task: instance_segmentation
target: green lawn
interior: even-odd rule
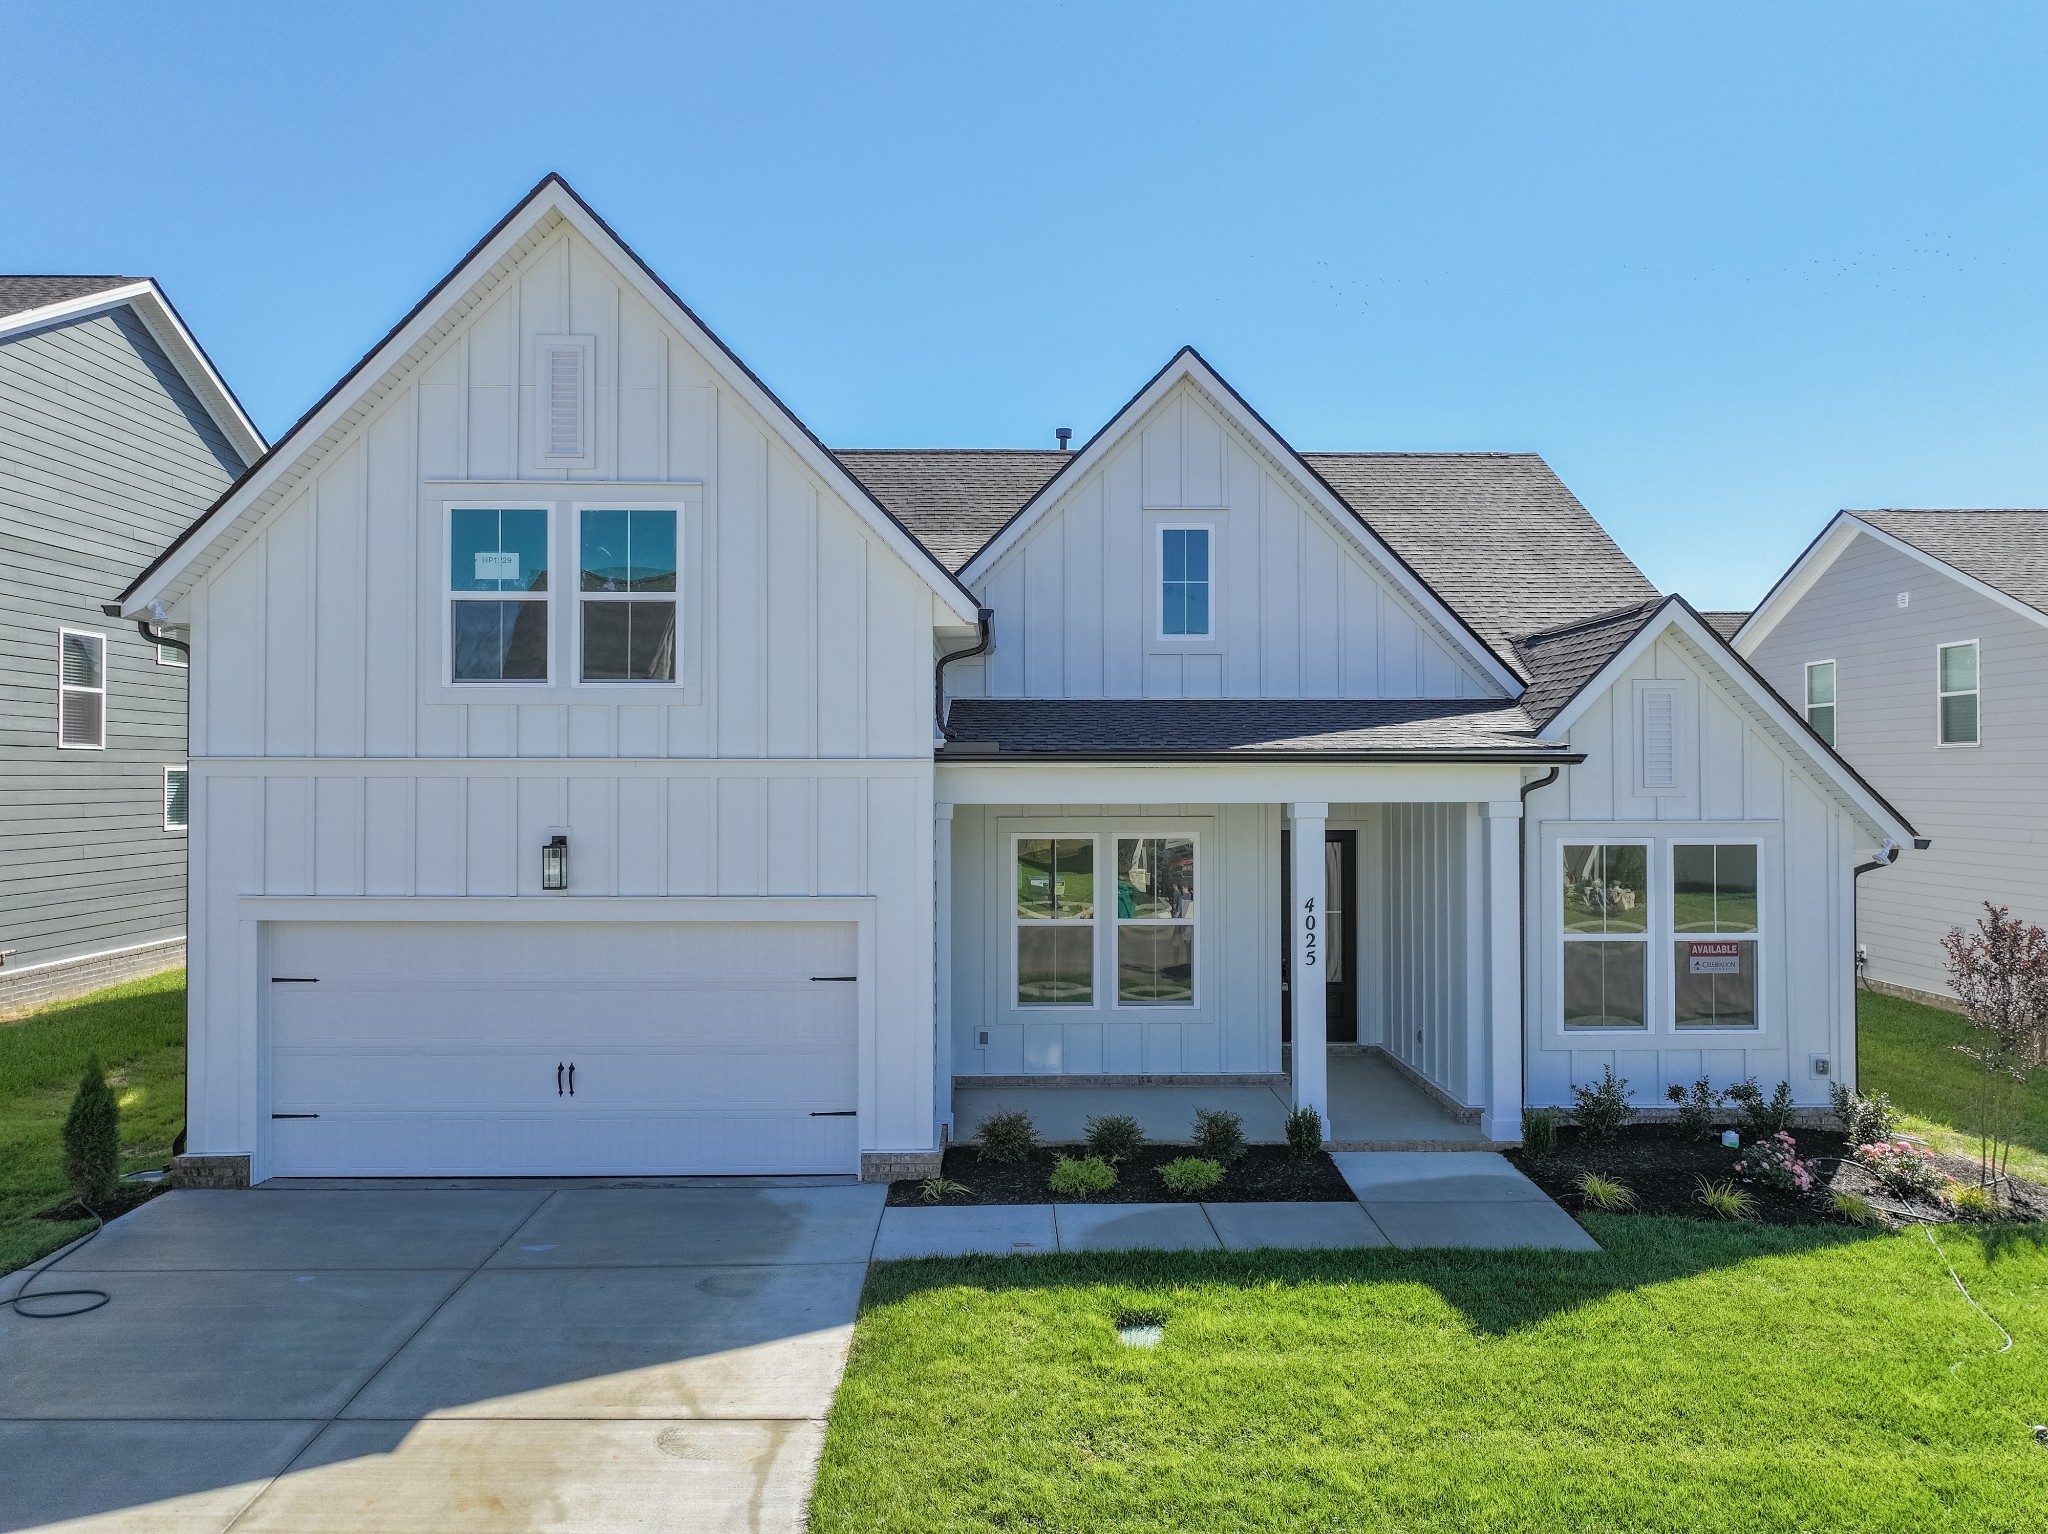
[[[62,1173],[61,1126],[89,1055],[97,1052],[109,1071],[121,1112],[125,1170],[163,1165],[184,1115],[185,972],[178,969],[53,1006],[18,1022],[0,1024],[0,1274],[19,1267],[91,1228],[90,1221],[56,1223],[33,1218],[34,1213],[61,1201],[68,1193]]]
[[[1974,1032],[1958,1015],[1873,991],[1859,995],[1859,1069],[1863,1091],[1887,1093],[1904,1114],[1901,1127],[1946,1151],[1973,1157],[1977,1155],[1975,1095],[1982,1072],[1975,1062],[1950,1047],[1970,1039]],[[2022,1109],[2014,1135],[2010,1169],[2014,1174],[2048,1184],[2048,1070],[2036,1071],[2022,1094]]]
[[[869,1278],[847,1375],[833,1411],[810,1523],[813,1531],[1273,1531],[1495,1534],[1526,1531],[2037,1531],[2048,1526],[2048,1454],[2030,1428],[2048,1417],[2048,1226],[1950,1229],[1940,1239],[1971,1290],[2020,1340],[2002,1357],[1998,1332],[1963,1301],[1924,1234],[1723,1226],[1650,1217],[1593,1217],[1601,1254],[1364,1251],[1285,1254],[1145,1254],[944,1261],[880,1265]],[[1165,1340],[1151,1351],[1119,1344],[1118,1317],[1149,1310],[1165,1317]]]

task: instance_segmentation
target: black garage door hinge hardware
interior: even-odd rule
[[[271,983],[318,983],[317,977],[272,976]]]
[[[857,1116],[857,1110],[822,1110],[820,1111],[812,1111],[809,1116],[818,1117],[849,1116]]]
[[[289,1119],[317,1119],[321,1115],[317,1113],[274,1113],[269,1116],[274,1120]]]
[[[822,975],[809,977],[814,982],[857,982],[859,977],[855,975]]]

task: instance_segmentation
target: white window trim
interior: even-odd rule
[[[509,499],[485,501],[444,501],[440,535],[441,598],[439,619],[442,655],[440,673],[443,685],[459,688],[543,688],[553,685],[559,661],[559,625],[553,602],[561,583],[559,550],[557,546],[555,502]],[[550,588],[543,592],[488,592],[454,589],[452,566],[452,521],[454,513],[461,510],[518,511],[538,510],[546,515],[545,547],[549,550]],[[546,673],[542,678],[524,679],[456,678],[453,669],[453,604],[459,601],[508,601],[539,602],[548,608],[547,624]]]
[[[57,745],[60,750],[105,750],[109,732],[110,652],[105,632],[60,626],[57,674]],[[99,738],[97,742],[68,742],[64,739],[63,720],[63,705],[66,692],[96,693],[101,699]],[[73,635],[95,639],[99,645],[99,665],[101,684],[97,689],[68,684],[63,679],[64,639]]]
[[[592,469],[596,467],[595,376],[595,335],[562,333],[534,336],[531,356],[532,376],[530,427],[533,434],[531,462],[539,470]],[[582,358],[580,368],[581,396],[578,405],[582,452],[571,455],[548,454],[548,380],[547,355],[550,350],[568,347],[580,351]]]
[[[1840,683],[1839,666],[1834,659],[1805,662],[1803,673],[1802,714],[1811,727],[1813,708],[1822,707],[1833,710],[1835,738],[1830,744],[1838,746],[1840,714]],[[1813,673],[1822,666],[1829,667],[1834,701],[1826,704],[1815,704],[1812,700],[1812,683]]]
[[[1195,915],[1189,918],[1122,918],[1112,909],[1109,913],[1102,945],[1106,952],[1106,971],[1110,978],[1110,1007],[1112,1011],[1174,1015],[1197,1011],[1201,1008],[1204,938],[1202,914],[1205,909],[1206,870],[1200,832],[1190,829],[1148,827],[1140,830],[1117,828],[1107,833],[1110,855],[1108,867],[1114,879],[1116,843],[1121,839],[1187,839],[1193,847],[1195,878]],[[1117,982],[1117,932],[1123,926],[1189,926],[1193,929],[1191,947],[1191,996],[1187,1002],[1125,1002],[1120,998]],[[1098,898],[1098,914],[1102,904]]]
[[[165,765],[163,769],[163,829],[167,832],[181,831],[189,833],[190,819],[190,778],[189,763]],[[169,819],[171,802],[170,779],[173,772],[185,773],[186,797],[186,822],[174,823]]]
[[[1155,641],[1170,644],[1186,642],[1206,643],[1214,641],[1217,624],[1216,583],[1217,525],[1211,522],[1171,521],[1154,524],[1153,592]],[[1164,628],[1164,589],[1166,582],[1164,563],[1164,538],[1169,531],[1204,531],[1207,535],[1207,569],[1204,582],[1207,592],[1207,628],[1199,633],[1167,633]]]
[[[1768,895],[1767,848],[1763,839],[1753,836],[1698,834],[1672,837],[1664,843],[1667,852],[1665,938],[1663,951],[1669,964],[1661,1013],[1666,1021],[1665,1029],[1673,1038],[1718,1037],[1755,1038],[1766,1030],[1768,1002],[1767,905]],[[1757,914],[1755,927],[1747,933],[1681,933],[1677,931],[1675,891],[1671,886],[1675,875],[1675,849],[1696,846],[1716,847],[1749,846],[1756,850]],[[1678,941],[1718,939],[1755,943],[1754,1023],[1745,1025],[1679,1027],[1676,1020],[1676,965],[1675,946]]]
[[[567,640],[572,660],[568,679],[572,686],[604,690],[621,689],[643,692],[652,689],[681,687],[685,678],[686,607],[685,596],[689,574],[687,542],[688,512],[682,499],[648,501],[611,499],[573,501],[570,506],[568,538],[571,546],[571,588],[567,595],[574,608],[569,626],[574,630]],[[672,511],[676,520],[676,590],[672,593],[585,593],[581,588],[582,516],[585,511],[651,511]],[[672,601],[676,608],[676,652],[672,677],[666,680],[585,680],[582,673],[582,606],[587,597],[606,602]]]
[[[1551,902],[1559,944],[1553,1015],[1557,1021],[1557,1029],[1565,1038],[1643,1038],[1655,1032],[1658,1009],[1655,949],[1660,860],[1657,840],[1649,837],[1609,834],[1596,826],[1556,835],[1548,862]],[[1564,927],[1562,866],[1563,850],[1566,845],[1637,846],[1644,849],[1646,897],[1652,907],[1642,933],[1572,933]],[[1565,980],[1564,947],[1571,944],[1610,941],[1645,943],[1644,988],[1645,1022],[1639,1026],[1570,1026],[1565,1023],[1564,998]]]
[[[1012,930],[1009,948],[1010,973],[1007,978],[1008,1010],[1026,1015],[1097,1011],[1101,992],[1102,963],[1101,834],[1090,833],[1033,832],[1013,832],[1008,839],[1008,860],[1004,870],[1004,884],[1009,892],[1006,918]],[[1027,924],[1017,909],[1017,872],[1020,843],[1024,840],[1090,841],[1098,881],[1092,916],[1086,919],[1058,918],[1031,921],[1034,928],[1064,927],[1089,928],[1091,936],[1091,980],[1088,1000],[1072,1002],[1023,1002],[1018,995],[1021,982],[1021,936]]]
[[[1938,749],[1974,749],[1982,745],[1982,658],[1980,640],[1974,638],[1960,641],[1937,642],[1935,668],[1936,672],[1935,741]],[[1975,738],[1967,741],[1950,741],[1943,739],[1942,705],[1949,697],[1973,696],[1977,701]],[[1968,647],[1973,649],[1977,686],[1951,692],[1944,689],[1942,678],[1942,656],[1947,650]]]

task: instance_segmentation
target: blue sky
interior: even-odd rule
[[[2048,91],[2048,6],[1923,4],[963,5],[300,4],[95,7],[0,0],[0,270],[145,273],[159,278],[266,431],[285,428],[548,169],[559,169],[825,439],[837,445],[1050,445],[1056,425],[1088,434],[1183,342],[1193,342],[1299,448],[1540,450],[1657,583],[1707,606],[1749,605],[1839,505],[2048,505]]]

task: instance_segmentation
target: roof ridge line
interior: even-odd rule
[[[1556,639],[1609,624],[1624,616],[1642,613],[1660,606],[1671,598],[1661,596],[1616,607],[1595,616],[1552,628],[1534,631],[1516,639],[1514,643],[1518,646]]]

